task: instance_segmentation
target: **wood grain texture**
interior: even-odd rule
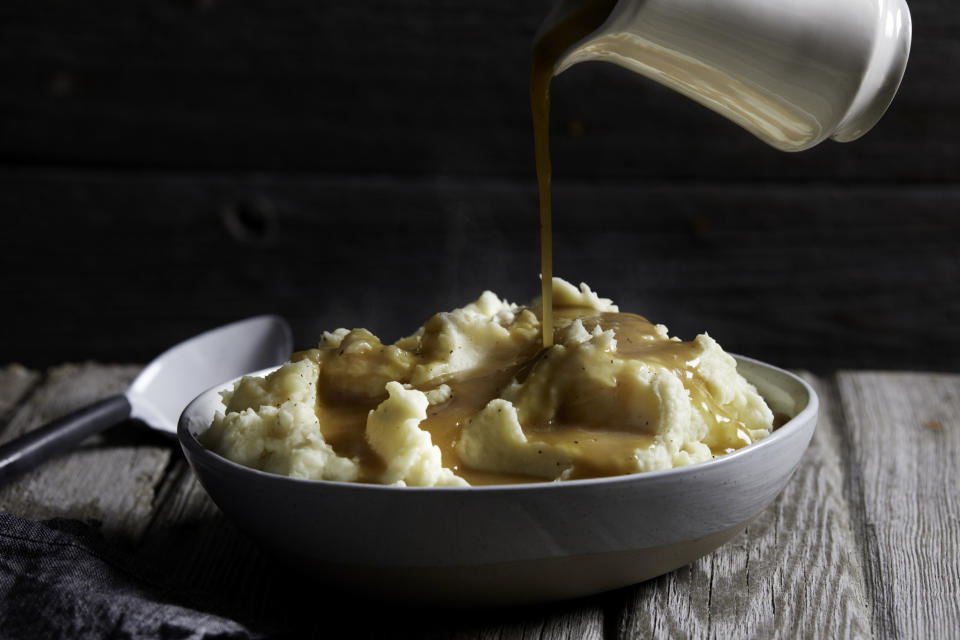
[[[838,375],[838,383],[853,444],[850,469],[863,495],[862,534],[867,546],[868,577],[873,583],[874,622],[880,635],[887,637],[918,638],[955,637],[960,627],[960,503],[957,498],[956,483],[960,452],[960,375],[849,372]]]
[[[841,446],[842,413],[831,384],[807,375],[822,401],[819,423],[807,453],[781,495],[739,536],[706,558],[667,575],[624,591],[617,608],[616,634],[621,638],[650,637],[693,638],[811,638],[828,631],[832,637],[865,637],[871,634],[871,609],[861,564],[861,554],[854,536],[849,506],[844,493],[845,472]]]
[[[122,431],[138,428],[132,423],[125,423],[105,434],[89,439],[74,452],[51,460],[0,489],[0,509],[34,519],[64,517],[94,522],[109,537],[136,539],[149,522],[154,488],[169,460],[169,448],[149,445],[150,436],[131,441],[132,435]],[[45,381],[16,411],[8,427],[0,437],[0,441],[5,442],[62,415],[102,398],[123,391],[141,367],[134,366],[104,366],[92,364],[58,366],[47,371]]]
[[[775,614],[772,632],[779,637],[815,637],[826,632],[834,637],[857,638],[871,636],[871,593],[867,591],[850,494],[846,490],[845,419],[833,377],[817,377],[807,374],[805,378],[822,400],[817,429],[803,463],[774,506],[777,523],[771,549],[786,548],[789,552],[784,561],[775,564],[771,595]]]
[[[264,633],[348,634],[352,637],[384,637],[486,639],[670,637],[674,638],[951,637],[958,627],[960,575],[957,528],[960,517],[952,481],[960,464],[957,415],[960,408],[960,375],[846,372],[835,377],[806,376],[822,400],[820,420],[809,449],[783,493],[744,533],[709,556],[656,580],[594,597],[542,606],[513,609],[450,611],[377,603],[380,616],[369,617],[370,601],[335,591],[271,557],[225,519],[206,495],[173,444],[150,433],[122,428],[0,491],[0,508],[30,518],[57,516],[100,521],[102,529],[155,575],[163,576],[164,591],[184,603],[236,619]],[[86,364],[49,369],[43,382],[14,407],[8,437],[92,399],[124,388],[138,367]],[[335,623],[315,617],[317,602],[344,615]]]
[[[150,0],[100,2],[95,20],[86,8],[65,0],[4,3],[0,11],[0,67],[5,81],[0,89],[0,163],[214,170],[286,170],[368,174],[533,177],[532,143],[526,81],[533,33],[553,3],[499,0],[470,4],[446,1],[326,3],[289,0],[254,5],[222,2]],[[943,76],[960,61],[960,11],[942,0],[911,0],[915,28],[910,62],[897,99],[875,130],[853,145],[827,143],[808,153],[784,154],[770,149],[728,121],[659,85],[607,64],[578,65],[558,78],[553,91],[553,164],[558,177],[638,179],[658,178],[954,181],[960,168],[960,88]]]
[[[41,377],[39,372],[28,369],[18,364],[12,364],[0,368],[0,434],[1,436],[9,420],[11,411],[29,392]]]
[[[69,358],[146,362],[163,349],[198,332],[244,316],[276,312],[292,321],[298,348],[312,347],[323,329],[366,326],[389,342],[414,330],[432,312],[464,305],[488,288],[521,303],[538,294],[538,240],[535,185],[508,181],[408,180],[270,175],[257,176],[0,171],[0,210],[11,213],[0,237],[0,293],[17,314],[7,314],[0,351],[38,368]],[[555,273],[576,282],[583,280],[627,310],[640,312],[686,338],[707,330],[729,350],[788,367],[827,371],[840,367],[960,370],[960,215],[960,188],[943,186],[889,187],[770,184],[655,183],[628,185],[558,182],[555,187]]]

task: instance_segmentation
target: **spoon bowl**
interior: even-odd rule
[[[186,404],[190,402],[199,390],[235,377],[241,372],[285,362],[292,350],[292,336],[290,328],[283,318],[273,315],[262,315],[235,322],[202,333],[172,347],[153,360],[141,371],[125,394],[132,407],[132,417],[139,419],[156,429],[172,434],[176,433],[178,419]]]
[[[738,534],[775,499],[797,467],[815,428],[819,399],[809,385],[791,373],[751,359],[738,357],[738,371],[754,384],[773,410],[791,418],[768,437],[730,454],[687,467],[622,476],[560,482],[454,488],[416,488],[305,480],[270,474],[236,464],[204,448],[196,438],[223,408],[219,393],[233,384],[221,385],[200,395],[184,410],[177,432],[185,455],[207,492],[228,517],[260,544],[323,582],[393,600],[400,599],[432,604],[493,605],[539,602],[581,596],[629,585],[666,573],[705,555]]]
[[[245,371],[282,363],[292,349],[292,333],[286,321],[279,316],[265,315],[246,319],[204,332],[172,347],[157,357],[144,368],[126,391],[77,410],[0,446],[0,486],[35,467],[51,457],[76,445],[91,436],[132,417],[159,431],[174,435],[179,414],[198,391],[234,377]]]

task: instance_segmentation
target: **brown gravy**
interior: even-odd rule
[[[641,316],[627,313],[600,313],[584,309],[558,308],[556,314],[558,332],[579,317],[588,331],[598,326],[603,330],[613,330],[618,343],[616,358],[641,360],[670,369],[679,376],[694,402],[702,408],[711,430],[718,430],[727,446],[713,449],[714,454],[723,454],[750,443],[745,426],[732,418],[714,401],[710,390],[694,369],[702,349],[695,341],[685,342],[665,339],[657,333],[654,325]],[[473,485],[537,482],[544,479],[516,474],[495,473],[475,470],[461,464],[455,445],[465,424],[515,379],[522,381],[546,351],[535,342],[517,347],[517,351],[487,368],[459,374],[445,382],[451,389],[451,395],[445,402],[427,407],[427,418],[419,426],[431,434],[432,443],[440,448],[443,466],[449,468]],[[549,424],[523,425],[528,441],[556,445],[569,445],[576,453],[572,478],[598,477],[630,472],[633,451],[650,447],[654,442],[653,434],[624,430],[619,424],[604,424],[578,418],[571,418],[561,410]],[[376,482],[385,469],[385,463],[370,447],[365,438],[366,416],[383,400],[382,396],[361,401],[341,395],[325,394],[318,389],[317,413],[324,438],[339,455],[358,459],[361,469],[360,482]],[[296,354],[295,359],[311,358],[321,361],[339,357],[336,351],[318,349]]]
[[[632,358],[659,365],[674,372],[681,380],[694,405],[700,408],[712,434],[719,436],[718,441],[728,443],[724,447],[710,445],[715,456],[728,453],[752,442],[745,424],[730,417],[715,400],[705,381],[697,375],[695,371],[702,349],[696,341],[678,341],[664,339],[656,333],[655,326],[642,316],[628,313],[605,313],[582,319],[587,331],[598,325],[605,330],[613,328],[617,339],[617,353],[623,357]],[[740,446],[728,446],[735,442]]]

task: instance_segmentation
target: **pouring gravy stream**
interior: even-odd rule
[[[541,223],[542,333],[542,346],[534,342],[481,370],[472,371],[463,379],[446,380],[451,388],[450,399],[438,406],[431,406],[421,427],[430,433],[434,444],[441,449],[443,464],[474,485],[523,483],[539,481],[530,476],[473,470],[461,464],[455,446],[464,424],[515,378],[523,379],[554,342],[554,317],[552,283],[551,167],[549,147],[550,84],[556,62],[570,46],[600,27],[616,4],[615,0],[589,0],[572,10],[536,40],[532,54],[530,93]],[[702,408],[705,420],[726,436],[720,439],[738,446],[713,448],[717,456],[749,443],[744,424],[727,416],[694,371],[701,350],[695,343],[667,340],[657,335],[654,325],[641,316],[624,313],[598,313],[592,310],[560,307],[556,315],[560,329],[579,317],[588,331],[596,327],[613,330],[618,341],[618,352],[623,356],[643,359],[672,370],[679,376],[695,404]],[[616,424],[587,424],[581,415],[560,415],[548,424],[529,425],[524,429],[533,440],[555,445],[573,445],[580,451],[572,478],[596,477],[616,473],[629,473],[627,451],[652,446],[653,433],[629,431]],[[372,450],[363,434],[367,415],[384,397],[360,400],[334,396],[321,384],[317,409],[324,438],[340,456],[355,458],[361,465],[361,481],[375,482],[385,464]],[[319,349],[294,354],[293,360],[311,358],[320,361],[325,357]]]
[[[551,167],[549,137],[550,86],[555,64],[568,48],[598,28],[606,19],[616,4],[616,0],[590,0],[577,7],[538,38],[533,47],[530,80],[530,99],[534,133],[535,155],[539,199],[541,258],[542,316],[542,337],[544,349],[553,345],[552,260]]]

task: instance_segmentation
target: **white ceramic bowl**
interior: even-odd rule
[[[818,399],[809,385],[791,373],[754,360],[738,357],[738,370],[757,387],[773,410],[792,418],[766,438],[726,456],[688,467],[618,477],[532,484],[457,488],[409,488],[293,479],[243,467],[205,449],[194,437],[209,426],[215,411],[224,409],[218,392],[229,384],[205,392],[187,406],[179,421],[178,434],[184,453],[206,491],[228,517],[258,542],[323,581],[387,597],[431,603],[498,604],[543,601],[587,595],[643,581],[692,562],[734,537],[778,495],[798,464],[812,436],[818,413]]]

